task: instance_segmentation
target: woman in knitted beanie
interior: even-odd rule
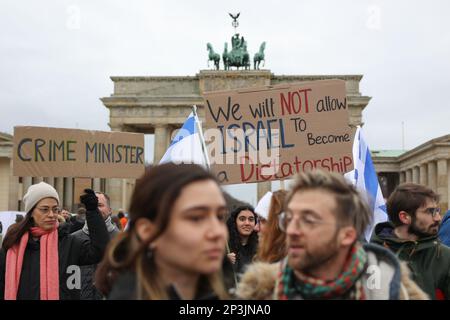
[[[79,294],[80,273],[79,266],[98,263],[101,259],[109,238],[104,221],[98,209],[98,201],[94,191],[87,189],[80,199],[85,205],[87,209],[87,221],[90,231],[90,242],[82,242],[70,234],[70,225],[65,223],[59,224],[58,220],[59,204],[59,197],[55,189],[44,181],[37,184],[30,186],[23,199],[26,213],[25,219],[10,228],[4,239],[0,253],[0,299],[13,300],[46,300],[79,299]]]

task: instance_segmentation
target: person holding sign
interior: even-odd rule
[[[144,175],[137,181],[131,200],[128,229],[112,240],[103,261],[98,267],[96,277],[96,286],[110,299],[143,299],[156,300],[179,299],[208,299],[227,298],[221,271],[228,235],[225,221],[227,210],[224,196],[215,177],[198,165],[165,163],[148,169]]]
[[[69,233],[71,225],[64,223],[59,225],[58,221],[59,203],[59,197],[55,189],[44,181],[40,183],[30,186],[23,199],[25,207],[26,215],[24,220],[10,228],[5,238],[0,251],[0,299],[13,300],[70,300],[79,298],[77,283],[79,283],[79,266],[100,262],[108,240],[108,234],[103,219],[97,209],[98,202],[95,193],[91,189],[86,189],[85,194],[80,197],[81,202],[85,204],[87,211],[87,223],[91,231],[90,236],[90,241],[79,241]]]
[[[233,268],[236,274],[242,273],[247,265],[251,263],[256,253],[258,245],[258,233],[254,230],[257,220],[257,215],[254,211],[253,207],[249,206],[242,206],[235,209],[230,215],[227,221],[227,224],[230,236],[229,245],[230,252],[227,256],[233,265]]]

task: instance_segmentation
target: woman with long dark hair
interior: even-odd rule
[[[110,299],[206,299],[227,298],[221,271],[228,235],[225,223],[227,211],[223,194],[215,177],[198,165],[168,163],[145,169],[145,173],[137,182],[131,200],[129,211],[130,220],[128,229],[113,240],[109,246],[104,259],[97,269],[96,285]]]
[[[228,257],[233,264],[233,268],[236,274],[240,274],[244,272],[247,265],[251,263],[257,251],[258,243],[258,233],[254,230],[257,222],[257,216],[252,206],[242,206],[235,209],[230,215],[227,221],[227,225],[230,236],[229,243],[229,250]]]
[[[70,234],[70,224],[64,223],[60,225],[58,221],[59,203],[59,197],[55,189],[49,184],[43,182],[30,186],[23,199],[26,213],[24,220],[10,227],[4,239],[0,253],[0,299],[15,300],[46,300],[79,299],[80,294],[75,281],[70,281],[69,277],[76,275],[78,266],[98,263],[101,259],[109,238],[104,221],[98,210],[98,200],[93,190],[87,189],[80,199],[85,205],[87,210],[86,218],[90,233],[90,241],[81,241]]]

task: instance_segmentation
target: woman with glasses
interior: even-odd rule
[[[101,259],[109,238],[104,221],[98,210],[98,201],[94,192],[88,188],[80,198],[81,202],[85,204],[87,211],[87,223],[90,231],[90,241],[80,241],[70,234],[70,224],[58,223],[59,204],[59,197],[55,189],[44,181],[40,183],[30,186],[23,199],[26,213],[24,220],[11,227],[5,237],[0,252],[0,299],[13,300],[64,300],[79,299],[79,293],[80,273],[79,266],[98,263]]]
[[[254,230],[257,222],[257,215],[254,211],[254,208],[250,206],[242,206],[235,209],[230,215],[227,221],[228,230],[230,235],[228,259],[232,262],[235,274],[240,274],[244,272],[247,265],[251,263],[257,251],[258,245],[258,233]]]

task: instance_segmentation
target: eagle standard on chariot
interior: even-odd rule
[[[238,71],[240,67],[248,71],[251,67],[250,55],[247,50],[247,42],[242,35],[241,38],[239,34],[240,33],[236,33],[236,29],[238,25],[237,17],[241,14],[233,15],[230,12],[230,16],[234,19],[232,24],[235,29],[235,34],[231,39],[231,51],[228,51],[228,44],[229,43],[225,42],[222,57],[224,68],[224,70],[230,70],[230,67],[236,67]],[[265,60],[264,54],[265,46],[265,42],[263,42],[260,47],[259,51],[254,55],[253,64],[255,70],[258,70],[261,62]],[[207,45],[207,50],[209,51],[208,62],[209,67],[209,61],[213,61],[216,70],[219,70],[220,55],[214,51],[212,46],[209,42]]]

